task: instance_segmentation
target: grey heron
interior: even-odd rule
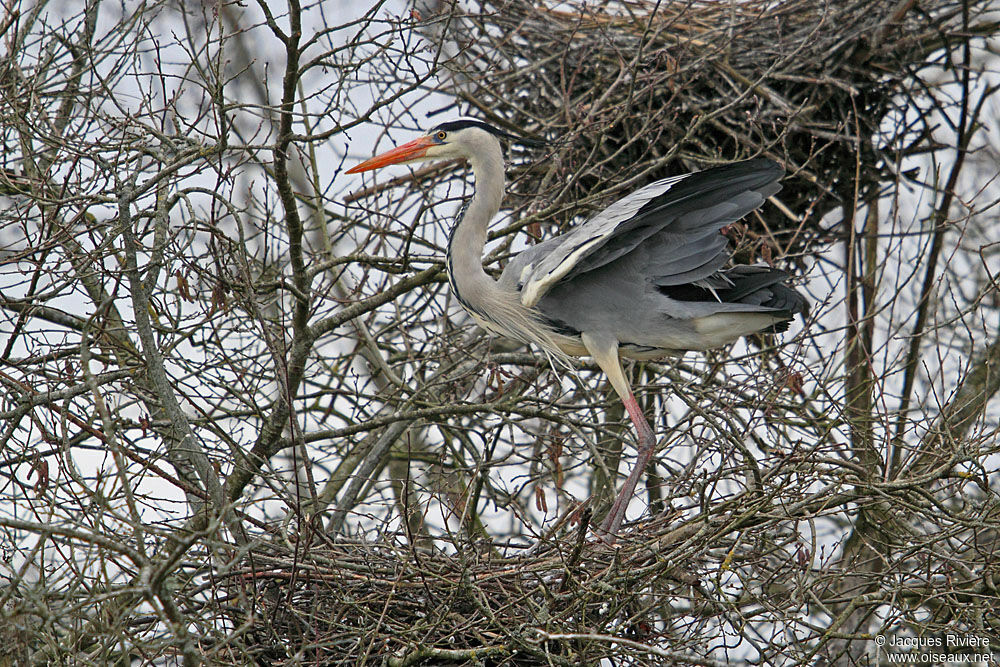
[[[345,173],[357,173],[392,165],[462,157],[471,164],[476,191],[449,237],[446,271],[456,299],[487,331],[537,346],[550,357],[589,355],[607,376],[630,417],[637,435],[637,460],[599,530],[607,541],[614,542],[638,481],[654,453],[657,438],[634,397],[620,359],[650,360],[686,351],[716,348],[753,333],[784,331],[795,314],[807,312],[806,298],[785,284],[788,274],[763,265],[725,266],[731,258],[722,228],[750,213],[778,190],[783,169],[769,159],[751,159],[656,181],[628,195],[570,231],[530,247],[513,257],[496,281],[485,272],[482,261],[488,226],[501,207],[506,180],[501,139],[519,141],[517,137],[476,119],[464,118],[439,124],[423,136],[360,163]]]

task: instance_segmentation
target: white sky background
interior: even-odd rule
[[[938,344],[939,356],[927,369],[914,397],[914,406],[945,404],[968,362],[971,349],[978,351],[1000,331],[997,299],[984,301],[973,315],[965,315],[957,328],[949,323],[959,310],[1000,273],[1000,228],[995,202],[1000,196],[996,175],[1000,142],[995,124],[1000,112],[992,102],[987,125],[972,144],[977,149],[969,158],[978,168],[966,170],[959,185],[960,194],[951,216],[963,232],[948,234],[941,264],[948,267],[936,293],[935,321],[944,325],[929,342]],[[921,230],[933,201],[917,188],[899,193],[899,201],[882,201],[880,231],[893,232],[881,240],[880,301],[885,304],[876,329],[876,377],[901,365],[912,324],[913,301],[923,278],[924,267],[913,264],[919,246],[929,241],[927,235],[905,235]],[[159,106],[183,90],[178,106],[182,117],[165,119],[165,126],[176,125],[178,136],[197,143],[211,139],[198,135],[206,105],[201,91],[184,82],[190,55],[182,46],[187,30],[195,35],[205,27],[185,22],[174,12],[164,8],[147,28],[146,51],[137,61],[147,69],[123,80],[114,97],[119,109],[107,111],[123,116],[143,110],[145,100],[159,98]],[[405,166],[367,178],[342,175],[343,168],[396,144],[416,137],[416,131],[465,110],[457,110],[428,120],[427,115],[451,104],[449,98],[420,88],[378,112],[369,122],[314,148],[325,171],[318,175],[321,191],[334,202],[364,186],[406,173]],[[227,52],[227,70],[248,73],[233,81],[231,90],[245,90],[249,106],[237,115],[239,134],[232,141],[263,145],[273,140],[263,110],[255,108],[257,98],[249,91],[262,83],[272,105],[279,99],[283,56],[281,47],[263,26],[255,4],[245,2],[238,24],[255,35],[253,53]],[[821,378],[842,372],[840,354],[833,360],[823,350],[840,349],[844,319],[843,284],[830,282],[829,276],[841,277],[843,273],[826,271],[822,262],[842,263],[843,247],[830,247],[803,281],[819,321],[811,330],[812,339],[804,342],[792,341],[800,326],[796,324],[784,338],[791,342],[785,355],[801,355],[799,365]],[[391,91],[379,77],[386,64],[372,60],[369,81],[354,84],[348,97],[352,108],[344,108],[339,116],[329,110],[336,83],[317,68],[302,83],[316,133],[350,121]],[[430,193],[392,191],[343,208],[337,213],[357,216],[359,208],[390,206],[378,224],[398,223],[413,228],[413,205],[437,196],[452,200],[435,206],[457,209],[462,192],[442,191]],[[144,520],[151,523],[183,516],[187,510],[176,488],[145,476],[135,493],[157,500],[142,506]],[[25,491],[9,486],[0,492],[0,515],[39,521],[62,521],[66,510],[54,497],[49,506],[26,498]],[[99,448],[75,448],[71,460],[85,478],[94,478],[100,472],[113,485],[111,455]],[[305,14],[307,22],[325,16],[326,25],[337,25],[358,17],[367,8],[348,0],[317,4]],[[134,17],[137,4],[113,5],[102,5],[98,32],[110,40]],[[906,159],[902,168],[920,167],[920,178],[929,180],[935,172],[945,179],[952,159],[941,151],[939,165],[923,159]],[[256,200],[265,200],[262,174],[254,167],[240,173],[234,190],[257,194]],[[0,289],[7,298],[23,296],[26,285],[23,275],[5,266],[0,274]],[[85,318],[92,304],[77,291],[49,304]],[[492,469],[498,486],[514,491],[520,487],[524,470],[503,466]],[[282,237],[252,239],[255,251],[275,259],[285,252]],[[341,238],[330,228],[335,254],[344,254],[368,247],[368,238]],[[425,268],[434,251],[417,240],[412,246],[414,271]],[[56,24],[60,15],[78,15],[82,2],[64,2],[46,6]],[[512,518],[501,509],[485,504],[482,518],[502,526]],[[660,409],[679,415],[684,405],[669,395],[673,388],[664,386]],[[891,395],[902,375],[891,375],[884,396],[878,396],[889,415],[895,406]],[[380,10],[386,17],[407,15],[409,3],[387,1]],[[433,245],[441,246],[445,227],[420,224],[415,231],[432,236]],[[841,536],[831,528],[818,537],[827,557]],[[352,36],[352,30],[333,33],[317,50],[331,47]],[[684,463],[684,445],[660,454],[676,465]],[[588,492],[579,476],[565,490],[580,500]],[[113,137],[114,128],[94,124],[94,143]],[[190,180],[212,190],[217,186],[211,173],[192,176]],[[752,377],[756,364],[751,357],[731,372]],[[1000,402],[994,397],[985,424],[1000,422]],[[994,486],[998,482],[998,461],[982,461]],[[554,490],[549,495],[549,521],[562,509]],[[30,464],[18,466],[14,476],[30,486]],[[445,297],[437,306],[450,311],[457,322],[467,321]],[[0,253],[14,252],[8,233],[0,230]],[[631,506],[630,518],[637,518],[646,510],[638,496]],[[993,59],[978,61],[992,70],[983,80],[998,82]],[[251,428],[234,423],[235,435],[252,440]],[[0,339],[10,334],[12,322],[7,316],[0,321]],[[963,221],[962,202],[977,202],[969,220]],[[479,383],[470,390],[469,400],[478,400],[486,373],[485,369]],[[107,209],[93,208],[91,213],[111,219],[115,213],[110,203]],[[173,74],[160,80],[145,77],[159,67]],[[395,48],[407,49],[421,41],[411,34]],[[189,382],[199,381],[183,368],[168,369]],[[48,324],[40,324],[54,341],[65,335]],[[283,505],[277,502],[267,505],[271,517],[280,516]],[[397,313],[391,303],[381,310],[386,323]],[[210,198],[192,198],[192,207],[210,207]],[[15,347],[12,357],[28,356],[39,351]],[[266,80],[251,82],[244,77],[266,71]],[[376,515],[386,510],[376,502],[364,507]],[[130,318],[127,299],[118,300],[123,316]],[[953,137],[941,123],[941,141],[952,142]],[[29,548],[35,537],[25,534],[19,548]],[[695,355],[686,355],[684,364],[705,363]],[[308,242],[322,245],[322,234],[311,233]],[[113,533],[116,517],[107,515],[107,532]],[[356,368],[357,382],[363,385],[366,369]],[[328,303],[320,314],[335,312],[339,304]],[[746,346],[736,345],[732,355],[743,356]],[[257,387],[257,391],[274,394],[276,387]],[[44,45],[28,44],[36,55]],[[984,253],[957,251],[985,247]],[[580,465],[580,460],[566,460],[564,466]],[[898,293],[903,293],[893,308],[888,306]],[[625,449],[630,458],[634,453],[630,442]],[[192,42],[204,47],[205,41],[196,37]],[[110,61],[97,67],[114,67]],[[316,470],[319,483],[324,471]],[[734,489],[719,488],[723,495]],[[894,427],[894,418],[883,426]]]

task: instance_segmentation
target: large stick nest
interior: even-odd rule
[[[368,660],[373,664],[566,665],[597,664],[602,657],[650,655],[643,643],[666,637],[656,629],[665,599],[678,609],[714,609],[716,604],[702,592],[702,583],[688,568],[699,569],[690,556],[682,567],[663,557],[663,547],[687,545],[680,550],[700,549],[699,529],[688,526],[671,532],[666,521],[648,527],[647,541],[638,549],[588,541],[578,524],[562,542],[544,542],[522,555],[504,556],[494,547],[483,543],[458,545],[458,555],[388,544],[340,543],[287,545],[276,542],[256,550],[244,568],[227,573],[225,580],[233,594],[229,599],[248,600],[259,621],[251,623],[245,646],[253,646],[250,657],[262,664],[293,664],[352,665]],[[698,655],[697,633],[688,634],[676,623],[669,643],[675,655]]]
[[[530,3],[484,0],[480,14],[437,18],[447,36],[462,47],[452,62],[451,91],[478,115],[484,115],[514,131],[558,140],[548,161],[537,153],[515,188],[548,221],[563,226],[650,181],[714,164],[760,155],[778,160],[788,171],[777,207],[767,207],[756,220],[755,235],[780,254],[797,255],[830,236],[819,219],[832,210],[877,196],[880,183],[895,179],[899,158],[934,148],[918,121],[898,114],[922,94],[915,78],[930,65],[946,67],[966,32],[989,33],[995,26],[978,20],[988,2],[970,2],[965,20],[961,1],[939,0],[924,2],[773,0],[677,2],[561,3],[558,11]]]

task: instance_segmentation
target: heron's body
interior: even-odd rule
[[[351,173],[391,164],[445,157],[467,157],[476,179],[476,191],[449,241],[447,272],[458,301],[489,331],[539,346],[547,355],[590,355],[606,373],[630,414],[638,432],[640,457],[602,528],[613,539],[643,468],[653,452],[655,439],[633,396],[620,365],[620,357],[652,359],[678,352],[718,347],[755,332],[782,330],[796,313],[806,311],[806,299],[784,284],[787,274],[765,266],[724,267],[730,258],[722,228],[748,214],[779,189],[780,167],[767,159],[750,160],[655,182],[631,194],[566,233],[526,249],[509,262],[496,282],[483,270],[482,257],[488,225],[501,206],[504,178],[500,131],[469,118],[441,124],[424,137],[356,166]]]

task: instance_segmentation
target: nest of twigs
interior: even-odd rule
[[[765,207],[754,230],[780,255],[798,255],[830,238],[829,225],[820,225],[823,215],[845,204],[877,197],[880,183],[895,179],[900,158],[934,148],[920,126],[899,120],[887,128],[884,121],[892,112],[911,107],[921,92],[913,78],[929,66],[945,64],[963,35],[991,29],[977,19],[988,3],[960,1],[808,0],[771,0],[661,2],[641,0],[612,3],[561,2],[558,11],[536,3],[483,0],[480,14],[448,18],[449,36],[462,46],[449,85],[465,107],[514,131],[556,140],[547,161],[535,152],[521,183],[513,188],[536,208],[546,204],[545,220],[562,226],[651,180],[761,154],[782,162],[788,172],[776,207]]]
[[[568,665],[597,664],[601,658],[630,655],[649,657],[643,644],[668,642],[677,655],[696,655],[696,637],[666,636],[658,623],[665,599],[676,609],[711,605],[710,598],[703,595],[693,559],[680,564],[662,557],[666,546],[694,538],[697,530],[670,531],[667,520],[648,524],[644,543],[610,546],[586,534],[578,523],[563,541],[543,541],[521,555],[504,555],[490,544],[453,544],[458,553],[449,554],[396,544],[334,543],[295,546],[276,542],[254,551],[245,568],[226,575],[233,599],[252,599],[256,618],[248,637],[254,659],[263,664],[282,664],[299,660],[311,665],[388,664]],[[663,547],[652,535],[660,535]]]

